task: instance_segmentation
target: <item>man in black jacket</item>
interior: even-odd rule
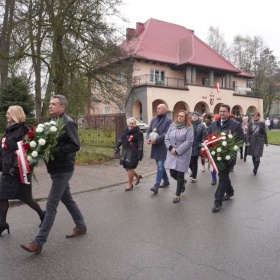
[[[237,139],[244,142],[244,134],[240,123],[230,117],[230,106],[225,104],[221,104],[219,110],[220,119],[212,122],[208,130],[209,134],[216,132],[222,132],[234,134],[235,132],[237,135]],[[219,170],[219,181],[217,189],[215,193],[215,198],[214,207],[212,208],[212,212],[219,212],[221,209],[223,201],[229,200],[234,194],[234,190],[231,184],[231,181],[229,175],[231,170],[235,164],[235,160],[231,160],[233,161],[225,162],[225,167],[223,170]]]
[[[40,230],[34,241],[21,245],[22,248],[31,253],[40,253],[44,244],[47,240],[49,234],[54,222],[59,202],[62,201],[71,215],[76,226],[72,232],[65,237],[70,238],[85,234],[87,230],[82,214],[79,209],[70,192],[69,182],[74,172],[75,154],[80,148],[80,144],[77,126],[75,122],[65,113],[68,103],[66,99],[63,95],[54,95],[51,99],[49,107],[50,113],[53,118],[63,118],[64,122],[64,132],[58,139],[58,141],[54,155],[54,160],[49,160],[46,164],[48,173],[49,173],[52,180],[52,186],[47,200],[45,217],[41,225]]]

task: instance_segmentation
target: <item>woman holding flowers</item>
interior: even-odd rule
[[[212,122],[209,128],[208,134],[217,134],[217,136],[226,138],[216,142],[221,143],[219,147],[214,152],[214,159],[218,166],[219,178],[217,189],[215,193],[215,198],[214,205],[211,212],[219,212],[222,207],[223,201],[228,200],[234,195],[234,189],[233,189],[229,175],[231,170],[235,163],[236,155],[241,143],[243,144],[244,140],[244,134],[240,123],[230,117],[230,106],[226,104],[221,104],[219,110],[220,119]],[[232,150],[227,149],[229,140],[228,142],[227,138],[235,140],[236,144],[234,143]],[[227,151],[228,150],[227,154],[222,153],[223,150]],[[224,135],[220,135],[223,131]]]
[[[0,236],[5,229],[9,232],[9,225],[6,220],[9,204],[8,200],[13,199],[18,199],[24,202],[38,213],[41,221],[44,219],[45,213],[41,208],[37,202],[32,196],[32,184],[22,184],[19,170],[17,154],[18,148],[17,142],[23,140],[29,129],[25,125],[26,116],[21,106],[9,106],[6,114],[7,122],[6,130],[1,140],[0,157],[0,170],[2,173],[0,181]]]
[[[180,110],[177,116],[177,121],[171,125],[167,132],[165,136],[165,144],[168,150],[166,162],[165,167],[170,169],[170,176],[177,181],[176,195],[173,200],[173,203],[177,203],[180,201],[181,193],[185,192],[185,187],[186,181],[184,176],[188,169],[192,154],[192,146],[194,139],[194,131],[191,123],[189,117],[188,112],[184,110]]]
[[[122,153],[120,163],[127,172],[128,180],[128,185],[125,191],[133,190],[133,179],[135,176],[136,180],[135,185],[139,184],[142,176],[136,173],[135,170],[137,168],[139,161],[141,161],[143,157],[143,140],[144,142],[143,134],[140,129],[136,124],[136,119],[131,117],[127,121],[127,126],[122,133],[115,147],[115,153],[119,153],[119,147],[122,146]]]

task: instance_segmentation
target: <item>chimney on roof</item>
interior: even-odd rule
[[[126,28],[126,39],[129,40],[136,36],[136,30],[132,28]]]
[[[144,23],[137,22],[136,25],[136,35],[138,36],[143,32],[144,28]]]

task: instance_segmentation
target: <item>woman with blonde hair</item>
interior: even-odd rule
[[[6,114],[7,122],[6,130],[1,140],[0,155],[0,171],[2,172],[0,180],[0,236],[5,229],[9,234],[10,232],[9,224],[6,221],[7,214],[9,206],[9,200],[14,199],[18,199],[24,202],[38,213],[38,214],[42,222],[46,213],[41,208],[36,200],[33,199],[32,194],[32,184],[25,184],[21,182],[16,152],[18,149],[17,142],[23,140],[24,137],[29,130],[25,125],[26,117],[22,107],[14,105],[9,107]]]
[[[127,127],[123,131],[115,147],[115,153],[118,153],[120,149],[120,146],[122,146],[122,151],[120,163],[127,172],[128,180],[128,185],[125,191],[129,191],[133,190],[133,180],[135,176],[136,180],[135,185],[138,185],[142,176],[136,173],[135,169],[137,168],[139,161],[141,161],[143,157],[143,144],[144,140],[143,135],[139,127],[136,123],[136,119],[131,117],[127,121]]]
[[[171,124],[165,136],[165,144],[168,150],[166,162],[165,167],[170,170],[170,176],[177,181],[176,195],[173,200],[173,203],[179,203],[181,195],[185,190],[186,181],[184,176],[188,169],[190,163],[192,152],[192,146],[194,139],[194,132],[192,124],[191,124],[188,112],[184,110],[180,110],[177,116],[177,121]]]

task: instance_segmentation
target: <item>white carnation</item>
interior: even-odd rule
[[[52,132],[56,132],[57,130],[58,129],[54,126],[51,126],[50,131]]]
[[[36,132],[40,133],[41,132],[43,131],[43,127],[39,126],[36,128]]]
[[[223,136],[219,139],[225,140],[226,138],[226,136]]]
[[[44,146],[46,144],[46,140],[42,138],[40,138],[38,142],[40,144],[38,145]]]
[[[217,152],[221,153],[220,152],[223,150],[221,148],[217,148]]]
[[[54,121],[50,121],[50,125],[56,125],[56,122]]]
[[[227,134],[224,132],[222,132],[221,135],[224,136]]]
[[[231,158],[228,154],[225,158],[226,160],[230,160]]]
[[[28,161],[30,162],[32,159],[32,157],[28,155],[27,158]]]
[[[38,152],[37,151],[33,151],[31,154],[31,156],[35,158],[36,157],[38,156]]]
[[[47,122],[43,124],[46,126],[49,126],[50,124],[51,123]]]
[[[35,141],[31,141],[30,143],[30,147],[34,148],[35,146],[36,148],[37,143]]]
[[[45,126],[45,125],[41,123],[37,125],[39,126],[37,127],[41,127],[44,128]]]
[[[222,158],[221,157],[217,157],[217,160],[220,161],[221,161]]]
[[[235,151],[238,150],[238,146],[236,144],[233,148]]]
[[[215,151],[212,151],[211,154],[214,155],[216,154]]]
[[[230,138],[233,138],[233,136],[234,135],[230,134],[229,133],[228,138],[232,139]]]
[[[224,147],[227,146],[227,142],[225,141],[223,141],[222,144]]]

